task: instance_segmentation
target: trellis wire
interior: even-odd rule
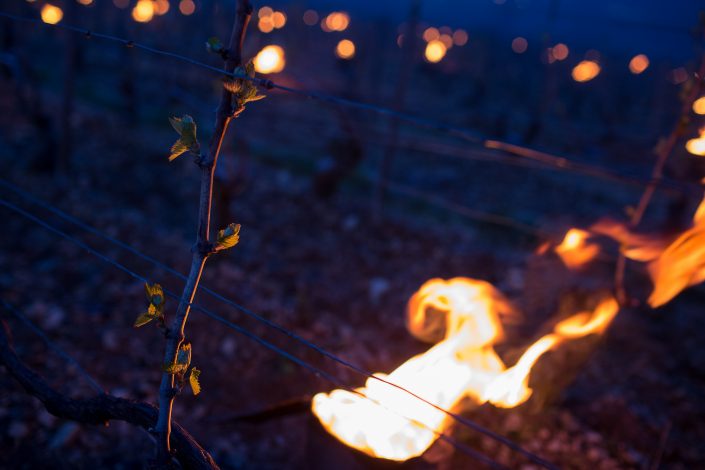
[[[314,375],[323,378],[338,387],[368,400],[409,421],[427,429],[465,454],[497,469],[505,469],[505,467],[453,438],[428,426],[421,422],[403,415],[386,407],[378,401],[353,388],[348,386],[335,376],[293,355],[242,327],[230,321],[210,310],[196,303],[190,303],[191,308],[198,311],[228,327],[240,333],[264,347],[311,371]],[[523,455],[533,462],[547,469],[558,470],[555,466],[549,462],[524,449],[512,441],[487,429],[468,419],[449,411],[398,385],[370,374],[369,378],[376,379],[417,399],[437,410],[453,418],[456,422],[498,441],[513,450]],[[19,214],[50,231],[75,244],[86,251],[141,282],[149,283],[150,280],[65,232],[22,209],[10,202],[0,198],[0,205]],[[172,291],[164,289],[166,295],[180,302],[189,302]]]
[[[39,19],[26,17],[5,12],[0,12],[0,16],[15,21],[20,21],[52,28],[56,28],[84,35],[87,38],[97,38],[117,43],[157,55],[167,57],[193,65],[230,78],[247,80],[265,89],[277,89],[292,94],[333,104],[370,112],[404,121],[419,127],[439,131],[451,136],[470,142],[483,145],[487,148],[501,151],[519,156],[555,167],[565,169],[571,167],[573,171],[580,171],[584,173],[603,173],[604,171],[573,162],[566,158],[514,144],[486,138],[477,131],[407,113],[399,112],[389,108],[320,92],[300,89],[279,84],[271,80],[257,77],[250,77],[236,72],[230,73],[225,70],[174,52],[166,51],[131,40],[108,34],[96,32],[88,29],[62,23],[52,24],[45,23]]]
[[[48,336],[43,330],[34,323],[23,313],[3,299],[0,299],[0,301],[6,310],[27,326],[30,329],[44,342],[46,346],[52,350],[67,362],[73,365],[80,374],[91,386],[98,394],[103,394],[106,392],[81,365],[71,356],[65,352],[54,342]]]
[[[496,440],[514,451],[523,455],[533,462],[547,469],[556,469],[554,465],[530,452],[507,438],[496,433],[458,414],[445,409],[401,386],[377,376],[331,353],[280,325],[208,289],[201,288],[212,296],[225,303],[285,334],[334,361],[370,379],[376,380],[401,391],[419,400],[450,417],[458,423]],[[150,281],[146,278],[93,248],[6,200],[0,198],[0,204],[68,240],[102,260],[121,270],[134,278],[144,282]],[[310,370],[315,374],[335,383],[338,387],[339,380],[327,373],[307,363],[261,338],[242,327],[233,323],[209,310],[195,303],[190,303],[191,307],[201,312],[232,329],[237,331],[265,347]],[[90,227],[90,232],[101,237],[162,268],[183,279],[183,275],[126,244],[115,239],[81,222],[79,226]],[[176,294],[166,290],[165,293],[176,300],[189,302]],[[53,208],[52,212],[58,215],[62,213],[59,209]],[[346,390],[359,394],[353,389],[345,386]],[[77,219],[70,216],[66,220]],[[42,203],[48,208],[48,203]],[[9,187],[4,181],[4,186]]]

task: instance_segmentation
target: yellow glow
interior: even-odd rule
[[[446,54],[447,48],[444,43],[439,40],[433,40],[428,43],[425,49],[425,57],[428,62],[435,63],[440,62]]]
[[[646,70],[649,66],[650,62],[647,56],[643,54],[638,54],[631,59],[629,63],[629,69],[631,73],[636,74],[640,74]]]
[[[339,58],[346,59],[350,59],[354,57],[356,48],[354,43],[350,40],[344,39],[337,44],[336,49],[336,54]]]
[[[188,16],[194,13],[196,8],[195,3],[191,0],[181,0],[179,5],[179,9],[180,11],[183,15]]]
[[[461,29],[455,31],[452,35],[453,41],[455,45],[460,46],[464,46],[468,41],[468,34],[465,30]]]
[[[513,40],[511,46],[513,51],[518,54],[522,54],[526,51],[528,47],[528,43],[526,39],[522,37],[518,37],[514,39]]]
[[[703,96],[694,101],[692,107],[693,112],[700,115],[705,115],[705,96]]]
[[[531,369],[544,353],[570,339],[604,331],[618,311],[618,304],[611,298],[602,301],[593,312],[582,312],[558,323],[553,332],[541,338],[529,347],[513,367],[508,368],[494,350],[494,346],[503,336],[502,318],[514,315],[513,309],[504,296],[489,283],[466,278],[455,278],[450,280],[433,279],[426,282],[409,300],[407,311],[407,329],[416,339],[436,344],[424,353],[412,357],[388,375],[380,373],[374,375],[402,387],[444,409],[460,414],[465,406],[476,406],[488,402],[497,407],[512,408],[524,402],[533,394],[528,385]],[[326,429],[342,442],[371,456],[398,461],[403,461],[423,454],[450,425],[450,421],[444,413],[393,386],[371,378],[358,391],[370,399],[342,390],[316,394],[312,402],[312,410]]]
[[[317,24],[319,19],[319,17],[318,13],[314,10],[308,10],[304,13],[303,18],[303,20],[305,24],[309,26],[313,26]]]
[[[340,32],[346,30],[349,25],[350,19],[349,15],[345,12],[331,12],[325,19],[322,24],[323,29],[327,32],[332,31],[336,31]]]
[[[41,18],[43,22],[50,24],[56,24],[60,22],[63,17],[63,13],[62,9],[56,6],[49,4],[45,4],[41,10]]]
[[[261,50],[256,56],[254,60],[255,70],[260,73],[268,74],[281,72],[285,66],[285,56],[284,51],[279,45],[268,45]]]
[[[600,73],[601,69],[598,63],[594,61],[590,60],[583,60],[573,68],[572,72],[572,76],[575,81],[580,82],[586,82],[591,80],[595,78]]]
[[[153,17],[155,12],[154,3],[150,0],[139,0],[135,6],[132,11],[132,16],[135,21],[145,23],[151,21]]]
[[[279,29],[283,28],[285,26],[287,19],[286,15],[282,12],[281,11],[277,11],[272,14],[272,20],[274,28]]]
[[[569,50],[566,45],[562,43],[558,43],[551,49],[551,53],[554,58],[559,61],[565,60],[569,54]]]
[[[430,42],[439,39],[440,35],[440,33],[438,29],[434,27],[430,27],[425,30],[423,34],[423,38],[426,42]]]
[[[577,269],[583,266],[596,257],[599,253],[600,249],[598,245],[593,243],[586,242],[590,235],[587,231],[571,228],[566,234],[562,242],[554,250],[561,258],[565,265],[570,269]]]
[[[686,146],[686,150],[690,153],[697,156],[705,156],[705,139],[701,138],[697,138],[695,139],[691,139],[687,141]]]

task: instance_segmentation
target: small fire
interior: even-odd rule
[[[585,241],[592,235],[588,232],[575,228],[571,228],[566,234],[564,238],[560,244],[553,249],[559,255],[566,266],[570,269],[577,269],[585,265],[597,256],[600,251],[599,245]]]
[[[601,221],[593,227],[594,231],[611,237],[622,244],[622,252],[626,257],[637,261],[648,262],[648,271],[654,286],[647,303],[653,307],[664,305],[686,288],[705,281],[705,199],[702,200],[695,213],[692,227],[673,238],[667,238],[636,234],[632,233],[624,224],[612,221]]]
[[[611,298],[602,301],[593,312],[582,312],[558,323],[552,332],[532,344],[513,367],[508,369],[492,347],[503,337],[502,318],[513,315],[514,310],[504,296],[487,282],[465,278],[455,278],[450,280],[433,279],[426,282],[410,299],[407,312],[407,327],[412,335],[425,342],[438,342],[426,352],[411,358],[388,375],[380,373],[374,375],[404,388],[446,410],[461,412],[466,399],[479,405],[488,402],[498,407],[509,408],[520,405],[530,397],[532,392],[528,385],[532,367],[543,354],[568,340],[604,331],[618,311],[617,302]],[[319,393],[313,398],[312,410],[327,430],[342,442],[371,456],[398,461],[403,461],[423,454],[451,424],[449,416],[436,408],[386,383],[370,378],[363,387],[356,389],[361,395],[338,389],[328,393]]]

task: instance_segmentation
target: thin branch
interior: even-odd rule
[[[657,159],[652,170],[651,179],[640,198],[637,206],[629,221],[630,228],[635,229],[640,223],[662,178],[666,162],[674,150],[676,145],[683,136],[691,109],[694,102],[700,95],[705,84],[705,54],[704,54],[698,71],[695,75],[695,80],[687,95],[683,98],[681,109],[674,127],[666,140],[657,146]],[[622,305],[627,301],[627,295],[624,284],[624,278],[627,261],[621,249],[615,271],[615,291],[617,299]]]
[[[56,391],[39,375],[22,362],[10,344],[8,327],[4,322],[0,322],[0,364],[4,365],[7,371],[28,393],[41,401],[48,412],[60,418],[67,419],[85,424],[100,425],[112,420],[124,421],[147,430],[152,429],[157,419],[158,410],[150,404],[125,399],[106,394],[99,394],[92,398],[84,399],[72,399]],[[200,446],[190,434],[177,423],[173,423],[173,439],[175,456],[183,468],[211,470],[219,468],[208,452]]]
[[[233,109],[233,94],[223,86],[220,103],[217,109],[214,130],[208,149],[208,153],[199,165],[201,169],[201,186],[199,200],[199,211],[196,244],[193,251],[191,267],[176,314],[168,332],[163,365],[176,363],[178,351],[185,338],[185,327],[206,260],[214,250],[210,239],[213,180],[219,154],[229,123],[238,110]],[[157,465],[164,465],[170,460],[170,441],[172,408],[175,395],[175,376],[171,373],[163,372],[159,392],[159,415],[156,428],[157,438],[156,455]],[[252,7],[248,0],[238,0],[236,15],[225,62],[225,71],[231,75],[242,62],[242,47],[246,30],[252,13]]]

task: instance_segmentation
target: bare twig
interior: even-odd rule
[[[27,392],[41,401],[49,413],[58,417],[86,424],[104,424],[111,420],[124,421],[147,430],[153,427],[157,419],[158,410],[150,404],[125,399],[106,394],[99,394],[89,399],[72,399],[61,394],[54,389],[39,375],[22,362],[10,344],[8,327],[4,322],[0,322],[0,362],[14,379],[18,381]],[[184,468],[201,469],[218,469],[217,465],[207,451],[201,447],[189,433],[175,422],[172,439],[175,456]]]
[[[180,347],[185,338],[185,327],[206,260],[215,251],[210,239],[213,182],[215,170],[222,143],[230,122],[239,110],[233,108],[233,94],[224,86],[217,111],[213,134],[210,141],[207,155],[198,163],[201,169],[201,186],[199,200],[199,211],[196,244],[193,251],[191,266],[177,310],[176,315],[167,333],[167,341],[164,358],[164,364],[174,364]],[[159,415],[156,428],[157,438],[157,465],[165,465],[170,459],[171,414],[175,395],[175,376],[171,373],[163,371],[159,392]],[[252,11],[252,7],[248,0],[238,0],[235,20],[231,35],[224,70],[231,75],[242,62],[242,45]]]
[[[644,214],[649,205],[658,185],[662,178],[665,165],[676,145],[684,134],[693,103],[700,95],[705,84],[705,55],[703,55],[699,69],[694,78],[691,88],[683,100],[677,122],[666,140],[657,145],[657,158],[652,171],[651,180],[642,194],[629,222],[630,228],[634,229],[640,224]],[[615,272],[615,293],[618,301],[623,305],[627,302],[627,295],[624,284],[624,277],[627,260],[621,250],[617,262]]]

